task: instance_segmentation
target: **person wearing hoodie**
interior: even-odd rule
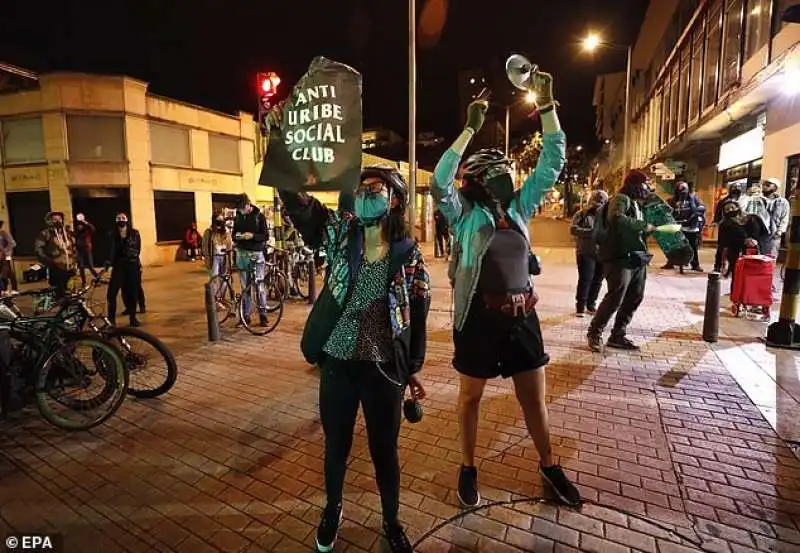
[[[82,286],[86,286],[86,271],[88,270],[94,278],[97,278],[98,274],[94,267],[93,250],[93,243],[92,239],[96,230],[93,224],[87,220],[82,212],[76,215],[75,231],[74,231],[76,243],[77,260]]]
[[[140,260],[141,244],[140,232],[130,226],[127,214],[119,213],[116,217],[116,227],[111,233],[110,238],[111,248],[106,266],[112,268],[107,293],[107,303],[108,317],[112,324],[116,324],[117,295],[122,291],[123,303],[126,308],[125,314],[129,317],[129,323],[131,327],[136,327],[140,324],[136,316],[136,308],[140,301],[144,302],[141,287],[141,264]]]
[[[262,326],[267,326],[267,296],[264,284],[266,259],[264,255],[265,247],[269,238],[269,232],[266,219],[256,206],[252,204],[247,194],[242,194],[239,198],[232,234],[236,253],[236,261],[241,283],[242,290],[245,290],[249,282],[251,263],[255,266],[256,279],[258,283],[258,304],[259,321]],[[242,300],[244,304],[244,316],[249,321],[251,317],[252,307],[252,301],[250,295],[243,295]],[[245,321],[238,321],[241,326]]]
[[[600,292],[604,278],[603,265],[598,259],[598,246],[595,234],[595,222],[599,211],[608,201],[608,194],[603,190],[595,190],[591,195],[588,205],[583,209],[577,212],[573,218],[570,231],[575,238],[576,246],[576,259],[578,271],[578,281],[576,293],[576,316],[583,317],[585,311],[591,314],[596,313],[596,302]]]
[[[775,178],[766,179],[762,184],[762,190],[769,203],[768,206],[770,214],[772,248],[769,254],[773,257],[777,258],[780,251],[783,236],[788,229],[791,218],[789,201],[779,193],[781,186],[781,181]]]
[[[672,198],[667,202],[673,211],[675,222],[681,225],[681,230],[690,245],[693,255],[691,263],[692,271],[703,272],[699,258],[699,247],[703,228],[705,224],[705,208],[695,194],[691,193],[688,183],[680,181],[675,185]],[[662,269],[671,269],[675,267],[669,259]]]
[[[55,297],[59,299],[65,297],[70,277],[74,275],[77,267],[76,248],[74,236],[64,227],[64,214],[60,212],[49,212],[45,218],[46,227],[38,236],[34,244],[34,249],[37,259],[48,269],[49,277],[49,283],[55,290]]]
[[[547,192],[555,183],[564,166],[566,137],[560,126],[553,97],[552,75],[538,71],[533,76],[543,134],[543,147],[536,167],[519,190],[515,192],[510,161],[498,149],[479,150],[460,162],[473,137],[482,127],[489,101],[480,98],[469,104],[466,127],[437,163],[431,183],[431,191],[437,206],[446,217],[455,235],[450,269],[455,311],[453,328],[454,354],[453,366],[459,374],[458,412],[462,443],[457,495],[464,507],[475,507],[481,502],[475,456],[480,405],[487,381],[500,377],[512,379],[528,430],[538,453],[540,474],[564,503],[574,505],[580,504],[580,493],[564,473],[551,449],[546,398],[545,368],[550,358],[545,350],[540,323],[535,307],[538,300],[530,278],[530,221]],[[454,182],[459,171],[463,186],[457,187]]]
[[[717,203],[715,210],[713,221],[714,225],[720,227],[724,219],[724,215],[726,211],[726,206],[734,202],[741,209],[740,201],[742,194],[742,187],[735,183],[730,185],[727,195]],[[723,246],[720,245],[720,240],[718,236],[713,272],[720,272],[723,264]]]
[[[746,199],[742,203],[742,212],[746,215],[750,214],[758,216],[761,220],[766,228],[770,236],[766,249],[761,249],[760,253],[768,256],[771,251],[771,234],[772,224],[770,208],[770,202],[764,195],[761,182],[750,186]],[[760,240],[759,247],[763,245]]]
[[[647,270],[652,257],[647,248],[647,238],[656,228],[646,222],[641,206],[652,193],[648,176],[640,170],[630,170],[626,176],[618,193],[610,199],[607,209],[607,238],[600,244],[599,255],[604,265],[607,291],[589,326],[587,337],[589,348],[596,352],[602,351],[602,334],[610,319],[616,313],[613,329],[607,343],[608,347],[626,350],[639,350],[638,346],[626,336],[627,327],[644,298]]]

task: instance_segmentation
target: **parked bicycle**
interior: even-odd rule
[[[176,383],[178,370],[176,361],[171,351],[161,340],[141,329],[128,327],[117,327],[112,324],[105,314],[96,314],[89,304],[87,298],[94,290],[107,282],[103,277],[109,269],[105,269],[89,283],[58,301],[54,300],[54,289],[50,288],[30,292],[26,294],[32,296],[35,311],[48,307],[55,311],[53,316],[60,318],[68,329],[74,332],[88,332],[95,333],[109,341],[119,349],[129,374],[129,382],[127,393],[138,398],[153,398],[168,392]],[[9,296],[3,300],[3,305],[18,318],[23,316],[14,300],[20,296]]]
[[[293,294],[303,299],[307,299],[309,290],[309,281],[312,274],[315,274],[315,258],[313,250],[305,246],[293,247],[287,250],[275,249],[272,256],[274,261],[286,279],[286,285],[283,287],[284,299],[290,299]]]
[[[60,312],[49,316],[17,316],[10,320],[0,321],[0,414],[4,416],[34,401],[40,413],[51,424],[64,430],[86,430],[102,423],[112,416],[124,401],[128,385],[128,371],[119,349],[110,341],[97,334],[75,332]],[[6,297],[0,301],[6,305],[13,297]],[[89,397],[74,397],[86,393]],[[59,408],[64,408],[64,413],[59,413]],[[30,294],[22,293],[13,298]]]

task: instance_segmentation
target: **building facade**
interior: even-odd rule
[[[201,232],[209,225],[213,212],[233,206],[239,193],[256,197],[255,152],[256,127],[250,114],[229,115],[150,94],[146,83],[127,77],[61,73],[35,76],[35,86],[0,91],[0,214],[17,241],[17,258],[33,257],[33,241],[43,225],[46,212],[63,211],[68,225],[81,212],[98,228],[95,237],[95,260],[99,265],[107,259],[108,237],[117,212],[127,212],[142,238],[142,263],[152,265],[174,260],[187,226],[196,221]]]
[[[690,181],[710,212],[732,183],[751,184],[765,178],[776,177],[784,183],[783,193],[791,197],[797,184],[800,157],[800,26],[781,22],[781,14],[795,0],[652,0],[632,53],[632,84],[629,153],[632,167],[649,168],[660,162],[667,167],[670,180],[660,179],[660,190],[667,194],[676,180]],[[624,86],[616,87],[617,92],[598,97],[597,83],[595,101],[598,117],[598,134],[616,148],[609,148],[609,175],[621,176],[624,157],[620,152],[624,134]]]

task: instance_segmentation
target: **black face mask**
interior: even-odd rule
[[[125,221],[117,221],[117,223],[116,224],[118,228],[122,229],[127,227],[128,225],[129,224]]]
[[[497,201],[502,205],[507,205],[514,197],[514,188],[512,179],[510,174],[505,174],[494,177],[484,184],[485,188],[491,197]]]

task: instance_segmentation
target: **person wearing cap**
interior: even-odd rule
[[[702,230],[705,225],[705,208],[696,195],[692,193],[688,183],[682,181],[675,184],[673,195],[668,202],[673,211],[673,217],[677,223],[681,225],[681,230],[690,246],[693,254],[691,265],[693,271],[703,272],[699,258],[699,249]],[[666,270],[675,268],[673,262],[667,258],[667,263],[661,268]]]
[[[576,259],[579,276],[576,293],[576,316],[583,317],[585,311],[593,315],[596,310],[596,302],[602,286],[604,276],[602,263],[598,260],[598,246],[595,234],[595,222],[600,210],[608,201],[608,194],[603,190],[594,190],[591,195],[587,206],[574,215],[570,229],[571,234],[575,237],[576,247]]]
[[[38,236],[34,244],[34,249],[37,259],[47,268],[49,276],[49,284],[55,289],[55,296],[58,300],[66,295],[69,280],[75,273],[77,265],[75,240],[73,234],[67,231],[64,225],[64,214],[60,212],[49,212],[45,218],[46,227]]]
[[[546,399],[545,368],[550,359],[544,346],[540,323],[535,307],[538,300],[531,278],[529,223],[548,190],[554,185],[565,164],[566,137],[560,126],[553,97],[553,79],[549,73],[535,72],[533,78],[543,133],[543,146],[536,168],[519,189],[515,191],[510,162],[501,151],[494,149],[479,150],[462,160],[468,146],[483,124],[489,102],[480,98],[469,104],[466,127],[437,163],[431,184],[431,191],[437,207],[446,216],[455,236],[449,274],[454,290],[453,365],[459,376],[458,413],[462,444],[457,490],[458,499],[464,507],[476,507],[481,501],[475,455],[480,405],[487,381],[500,377],[512,379],[528,430],[538,453],[539,472],[562,502],[571,505],[580,504],[580,494],[557,462],[551,448]],[[461,187],[455,185],[459,171]]]
[[[768,207],[770,214],[772,248],[769,254],[773,257],[777,258],[780,251],[783,236],[787,231],[791,218],[789,201],[779,193],[781,188],[781,180],[774,178],[768,178],[762,184],[762,188],[764,195],[768,201]]]
[[[258,303],[259,321],[262,326],[267,326],[267,296],[264,284],[265,272],[265,247],[269,238],[269,232],[266,219],[260,211],[250,200],[245,193],[239,197],[232,235],[236,251],[236,262],[243,291],[249,282],[251,264],[254,264],[258,291]],[[242,295],[244,315],[248,322],[251,318],[252,302],[250,295]],[[239,321],[240,326],[245,321]]]
[[[606,345],[613,348],[628,350],[639,350],[638,346],[626,336],[627,328],[644,297],[648,264],[652,258],[647,249],[647,238],[656,228],[645,220],[641,206],[652,193],[649,177],[640,170],[630,170],[626,176],[618,193],[610,199],[607,209],[607,236],[599,248],[599,256],[603,264],[607,287],[607,291],[590,324],[587,334],[588,345],[592,351],[599,352],[603,349],[602,339],[603,331],[616,312],[614,325]]]
[[[84,214],[78,213],[76,216],[75,231],[74,231],[76,243],[77,263],[80,275],[82,286],[86,286],[86,278],[85,274],[87,269],[95,279],[99,275],[94,267],[93,250],[93,236],[96,230],[94,225],[86,219]]]
[[[111,247],[106,265],[112,267],[112,272],[107,291],[108,317],[112,324],[116,324],[117,295],[122,292],[123,300],[129,320],[130,326],[135,327],[140,324],[136,316],[136,308],[140,298],[141,282],[141,264],[140,260],[141,242],[139,231],[130,226],[127,214],[119,213],[116,217],[116,228],[111,233],[110,239]]]

